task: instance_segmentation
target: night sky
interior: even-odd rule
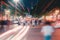
[[[31,8],[31,6],[35,6],[38,2],[38,0],[23,0],[23,2],[25,6],[26,7]]]

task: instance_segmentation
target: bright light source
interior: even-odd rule
[[[10,12],[10,10],[5,9],[6,12]]]
[[[57,10],[56,9],[55,14],[58,14],[59,12],[59,10]]]
[[[59,10],[54,11],[57,12],[59,12]]]
[[[5,9],[5,14],[10,14],[10,10]]]
[[[14,1],[17,5],[17,2],[19,2],[19,0],[14,0]]]

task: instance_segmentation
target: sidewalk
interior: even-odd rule
[[[60,40],[60,29],[55,29],[54,35],[52,39],[53,40]]]

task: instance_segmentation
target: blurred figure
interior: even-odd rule
[[[42,20],[38,20],[38,24],[40,25],[41,21]]]
[[[7,16],[5,15],[3,16],[3,20],[2,24],[4,28],[4,31],[6,31],[10,28],[6,25],[8,24]]]
[[[51,26],[53,26],[55,28],[56,23],[54,22],[56,21],[52,21]]]
[[[33,19],[32,22],[32,26],[35,27],[35,19]]]
[[[52,34],[54,32],[54,28],[52,27],[50,22],[46,21],[48,22],[45,22],[45,24],[42,28],[41,31],[44,37],[44,40],[51,40]]]
[[[3,25],[2,24],[2,19],[3,17],[1,13],[0,15],[0,30],[4,29]]]

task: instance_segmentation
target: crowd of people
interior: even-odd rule
[[[25,25],[30,25],[35,26],[39,25],[41,21],[37,19],[32,17],[33,18],[27,17],[25,17],[21,16],[16,18],[12,20],[9,19],[12,19],[7,17],[9,16],[6,15],[2,16],[4,15],[0,14],[0,30],[2,30],[6,28],[9,29],[10,25],[13,25],[14,24],[13,21],[17,22],[14,20],[17,20],[19,22],[15,24],[22,25],[24,26]]]
[[[20,25],[29,25],[36,26],[40,24],[41,20],[34,18],[30,18],[24,17],[20,17],[16,20],[18,20]]]

